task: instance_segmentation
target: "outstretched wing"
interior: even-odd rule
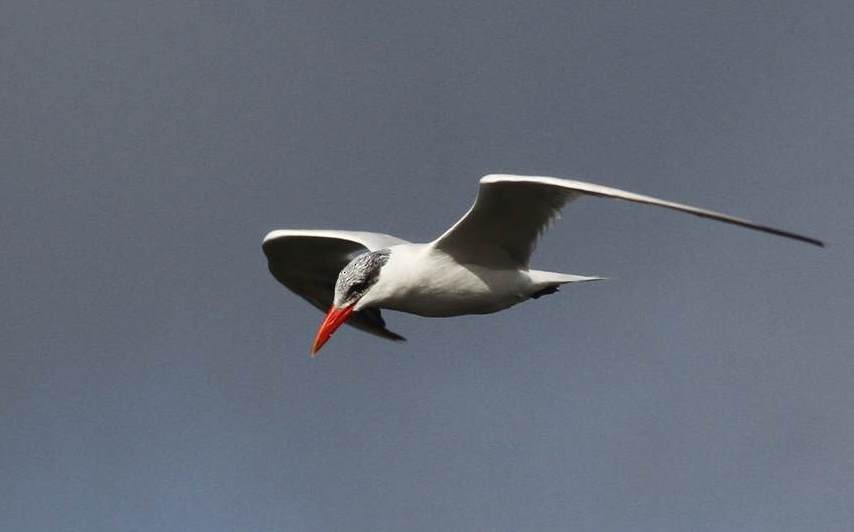
[[[267,258],[270,271],[278,281],[325,313],[332,303],[335,285],[339,272],[355,257],[363,253],[407,242],[385,234],[363,232],[328,230],[275,230],[265,236],[262,247]],[[368,309],[353,313],[347,323],[361,330],[392,340],[403,340],[403,337],[387,329],[379,309]]]
[[[480,188],[475,202],[468,212],[453,226],[431,244],[455,257],[458,261],[492,267],[527,267],[537,239],[566,203],[583,195],[612,198],[658,206],[753,229],[821,246],[822,242],[813,238],[759,224],[713,211],[586,182],[548,177],[504,175],[487,175],[480,180]]]

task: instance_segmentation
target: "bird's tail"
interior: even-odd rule
[[[604,280],[607,278],[594,276],[584,276],[569,274],[536,270],[529,270],[528,274],[533,282],[544,287],[551,285],[556,285],[568,283]]]
[[[567,283],[583,282],[590,281],[603,280],[606,278],[598,277],[584,276],[535,270],[529,270],[528,274],[533,282],[535,290],[529,297],[534,299],[557,292],[559,285]]]

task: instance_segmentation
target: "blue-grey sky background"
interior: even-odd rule
[[[784,2],[246,2],[221,5],[192,2],[36,2],[8,0],[0,4],[0,343],[0,529],[11,531],[285,531],[849,530],[854,519],[854,299],[854,4],[848,1]],[[576,286],[492,316],[432,320],[387,311],[390,327],[410,340],[393,344],[350,329],[340,331],[314,361],[307,352],[322,315],[269,276],[259,241],[274,228],[346,228],[386,232],[417,242],[432,239],[469,208],[480,176],[492,171],[580,178],[719,210],[824,238],[831,246],[819,248],[649,207],[592,199],[574,202],[540,245],[533,265],[543,269],[609,276],[609,282]]]

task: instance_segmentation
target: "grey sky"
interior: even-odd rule
[[[563,2],[306,3],[37,2],[10,0],[0,4],[0,290],[0,529],[20,531],[641,530],[849,530],[854,517],[854,237],[854,97],[854,4],[847,2]],[[656,209],[592,199],[574,203],[542,242],[534,262],[538,268],[611,277],[490,316],[432,320],[388,312],[389,325],[410,339],[401,345],[343,329],[313,361],[307,351],[322,315],[277,284],[267,271],[259,240],[269,229],[293,227],[347,228],[386,232],[414,241],[431,239],[458,218],[472,202],[478,177],[493,171],[575,177],[707,207],[824,238],[827,250]]]

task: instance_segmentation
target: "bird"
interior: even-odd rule
[[[262,248],[267,258],[270,272],[281,284],[326,313],[311,345],[310,353],[313,358],[341,325],[347,323],[356,328],[383,338],[400,341],[405,339],[387,327],[380,310],[389,309],[427,317],[446,317],[497,312],[527,300],[555,293],[563,284],[596,281],[604,278],[530,269],[529,263],[538,238],[553,222],[567,203],[585,196],[615,199],[661,207],[739,226],[823,247],[821,240],[714,211],[588,182],[553,177],[500,174],[491,174],[480,178],[478,193],[472,206],[456,223],[430,243],[414,243],[387,234],[358,231],[311,229],[280,229],[269,232],[263,239]]]

